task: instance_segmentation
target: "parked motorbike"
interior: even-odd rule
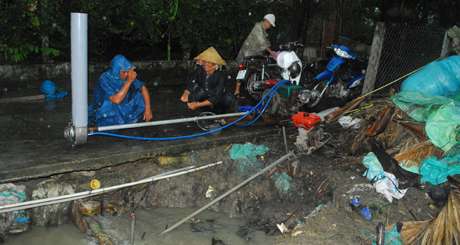
[[[314,83],[314,79],[317,73],[312,66],[313,65],[306,62],[302,62],[303,50],[303,45],[297,42],[289,42],[280,46],[281,53],[279,53],[277,59],[273,57],[255,56],[251,56],[245,57],[243,61],[239,66],[240,71],[239,71],[236,79],[241,80],[243,89],[247,97],[251,100],[257,102],[261,100],[264,91],[271,88],[278,82],[284,80],[291,80],[293,84],[299,85],[305,88],[311,87]]]
[[[365,70],[367,66],[367,61],[350,52],[350,49],[344,46],[332,45],[331,49],[325,52],[325,59],[329,59],[326,69],[315,77],[316,84],[310,92],[309,100],[306,104],[307,108],[312,108],[318,105],[324,96],[335,97],[340,99],[347,100],[353,99],[360,95],[361,95],[365,76]]]

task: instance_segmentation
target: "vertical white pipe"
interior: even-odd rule
[[[84,13],[71,13],[71,78],[72,86],[71,84],[72,94],[72,115],[73,123],[76,128],[83,127],[87,127],[88,115],[88,56],[87,39],[88,22],[87,24],[88,16]]]

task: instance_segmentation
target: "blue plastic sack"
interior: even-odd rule
[[[430,63],[424,67],[424,68],[408,77],[401,85],[401,91],[413,90],[425,93],[431,95],[446,96],[444,97],[452,98],[460,92],[460,56],[454,55],[442,60]]]
[[[49,80],[45,80],[47,81],[43,82],[40,88],[40,92],[45,94],[45,99],[48,100],[52,100],[66,96],[69,93],[65,91],[59,91],[55,84]]]

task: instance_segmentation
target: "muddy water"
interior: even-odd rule
[[[230,219],[228,215],[207,210],[194,217],[199,223],[185,223],[173,230],[161,236],[157,236],[160,232],[164,231],[167,226],[171,226],[180,220],[197,210],[197,208],[160,208],[149,210],[139,208],[135,210],[135,223],[134,244],[138,245],[147,244],[158,244],[167,245],[172,244],[176,245],[183,244],[191,245],[196,244],[211,244],[212,237],[218,238],[225,244],[273,244],[276,240],[276,236],[265,236],[264,231],[251,231],[243,238],[235,233],[247,224],[244,219]],[[5,244],[56,244],[77,245],[85,244],[92,245],[97,243],[85,234],[81,233],[75,225],[71,224],[65,224],[57,227],[39,227],[33,226],[31,230],[17,236],[11,236],[6,239]],[[130,216],[130,212],[119,216],[107,217],[100,216],[92,218],[98,222],[105,233],[116,239],[121,244],[130,244],[132,218]]]

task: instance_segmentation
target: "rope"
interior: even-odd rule
[[[424,68],[426,66],[423,66],[419,68],[397,79],[381,87],[370,92],[355,99],[352,102],[368,96],[369,95],[378,91],[406,77],[411,75],[416,72]],[[444,58],[445,57],[441,57],[437,59],[432,62],[435,62],[439,60]]]

